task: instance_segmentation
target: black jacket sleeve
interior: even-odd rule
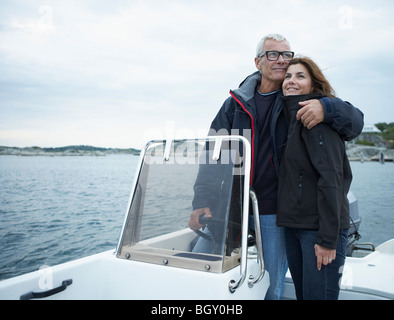
[[[355,107],[350,103],[342,100],[338,98],[329,98],[325,97],[319,100],[322,104],[324,109],[325,115],[324,123],[330,125],[334,130],[338,132],[345,141],[349,141],[355,138],[362,132],[364,124],[364,115],[359,109]]]

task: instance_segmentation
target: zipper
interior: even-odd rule
[[[303,181],[303,173],[301,172],[299,173],[298,182],[298,202],[301,202],[302,198]]]
[[[251,119],[252,140],[251,143],[251,156],[252,160],[251,163],[250,182],[250,186],[252,186],[254,170],[254,144],[255,136],[254,119],[250,112],[246,110],[246,109],[239,99],[234,95],[232,91],[230,91],[230,94],[235,100],[250,117]]]
[[[324,137],[322,132],[319,132],[319,144],[321,151],[322,154],[325,160],[328,160],[328,156],[324,141]]]
[[[324,145],[324,141],[322,133],[319,133],[319,143],[320,147],[323,147]]]

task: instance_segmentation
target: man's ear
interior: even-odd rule
[[[260,58],[256,57],[255,58],[255,65],[258,71],[259,70],[261,73],[260,67],[260,63],[259,65],[260,61]]]

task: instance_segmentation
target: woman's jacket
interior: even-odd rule
[[[283,151],[279,173],[277,225],[281,226],[304,229],[314,229],[318,230],[316,243],[330,249],[336,248],[339,230],[349,228],[349,206],[347,195],[352,179],[352,175],[343,138],[328,125],[321,123],[310,130],[304,127],[302,123],[296,119],[296,114],[299,109],[299,102],[320,97],[315,95],[282,96],[284,114],[289,127],[288,132],[287,143]]]

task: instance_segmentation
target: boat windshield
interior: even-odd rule
[[[147,144],[140,157],[140,164],[117,251],[118,258],[140,261],[178,267],[215,272],[224,272],[239,265],[241,246],[242,216],[245,188],[248,192],[249,180],[245,181],[245,163],[244,159],[245,149],[245,140],[232,137],[213,137],[200,140],[153,141]],[[198,230],[191,230],[189,222],[193,213],[202,227]]]

